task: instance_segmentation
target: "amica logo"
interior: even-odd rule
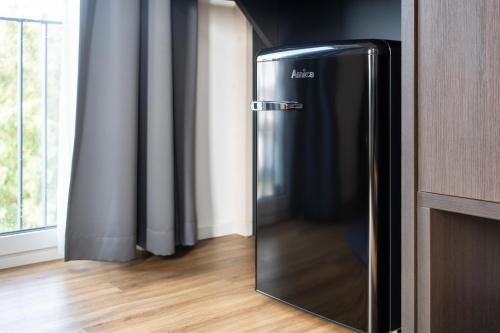
[[[293,69],[291,76],[292,79],[300,79],[309,78],[311,79],[315,77],[315,73],[311,71],[309,73],[305,68],[301,70],[303,71],[298,71],[295,69]]]

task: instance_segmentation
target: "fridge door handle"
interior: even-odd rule
[[[303,104],[298,102],[290,101],[251,101],[251,111],[281,111],[298,110],[303,109]]]

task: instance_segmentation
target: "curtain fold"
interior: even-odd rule
[[[193,245],[197,238],[197,219],[195,205],[195,138],[194,134],[196,130],[195,118],[196,112],[197,48],[197,33],[198,25],[197,0],[172,0],[173,67],[176,69],[172,75],[175,83],[173,90],[174,121],[176,125],[174,131],[175,152],[176,210],[176,223],[177,239],[180,244]]]
[[[173,255],[176,245],[193,245],[196,241],[196,214],[193,201],[194,161],[193,132],[196,71],[196,1],[142,0],[81,0],[79,71],[77,94],[77,115],[66,233],[65,258],[126,261],[135,258],[136,244],[157,255]],[[179,20],[175,13],[177,8],[188,14],[187,20]]]

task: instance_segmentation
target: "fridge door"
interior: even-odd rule
[[[308,57],[262,61],[257,63],[257,101],[289,101],[300,104],[300,108],[284,109],[255,105],[256,135],[256,287],[258,291],[328,319],[359,330],[367,331],[368,322],[369,276],[368,259],[369,205],[369,107],[368,56],[364,53],[329,57]]]

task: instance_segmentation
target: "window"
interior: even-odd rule
[[[62,29],[63,5],[64,0],[1,0],[0,5],[0,235],[50,228],[55,226],[57,218],[58,144],[59,94],[63,33]]]

